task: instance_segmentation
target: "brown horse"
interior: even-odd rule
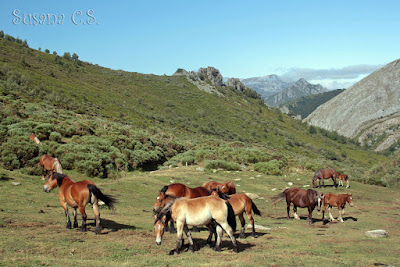
[[[221,192],[229,195],[234,194],[236,193],[236,189],[233,182],[232,181],[224,182],[226,183],[221,183],[213,181],[211,181],[207,183],[202,184],[204,185],[202,186],[210,191],[217,190],[221,191]]]
[[[234,248],[234,252],[238,252],[236,240],[233,234],[236,229],[236,222],[234,212],[231,205],[226,201],[214,196],[208,196],[191,199],[180,198],[169,204],[160,211],[154,224],[156,235],[156,244],[161,245],[165,227],[170,220],[175,221],[177,226],[177,245],[174,251],[175,255],[181,252],[183,244],[183,240],[182,236],[184,231],[188,238],[189,242],[189,251],[194,251],[194,245],[188,225],[196,226],[205,225],[209,228],[211,234],[214,231],[212,226],[214,221],[217,223],[217,240],[215,248],[216,252],[221,250],[222,228],[228,234],[232,241]]]
[[[312,182],[313,187],[316,188],[317,186],[316,184],[318,179],[319,183],[319,187],[321,187],[321,179],[324,187],[325,187],[324,183],[324,179],[327,179],[332,178],[334,185],[337,189],[337,185],[338,186],[336,182],[338,175],[338,174],[334,168],[331,168],[327,169],[321,169],[315,172]]]
[[[224,200],[228,200],[232,207],[235,213],[235,216],[239,217],[241,224],[241,231],[239,237],[244,238],[245,236],[244,231],[245,233],[245,221],[243,215],[244,211],[245,212],[252,226],[252,237],[255,237],[255,231],[254,220],[252,214],[252,210],[257,215],[261,216],[260,212],[250,197],[243,193],[237,193],[232,195],[228,195],[218,190],[213,190],[211,194],[212,195],[218,196]]]
[[[61,162],[56,158],[54,158],[46,154],[40,157],[40,161],[39,162],[42,168],[42,178],[44,181],[44,177],[48,175],[47,174],[49,171],[53,173],[54,172],[63,173]]]
[[[320,193],[312,189],[309,189],[306,191],[299,188],[287,188],[281,193],[271,198],[275,202],[271,203],[274,205],[286,198],[287,206],[287,218],[290,219],[289,213],[290,209],[290,204],[293,203],[294,218],[297,220],[300,220],[300,218],[297,214],[297,207],[304,208],[308,208],[308,212],[309,212],[307,220],[310,225],[312,222],[312,213],[316,206],[318,211],[320,211],[321,206],[324,195],[323,193]]]
[[[342,215],[344,213],[344,209],[347,201],[352,208],[353,204],[352,198],[353,200],[352,194],[343,194],[335,195],[337,194],[326,193],[323,200],[324,205],[322,210],[323,212],[322,220],[326,219],[325,218],[325,212],[327,205],[330,219],[332,221],[336,220],[332,216],[331,212],[331,208],[334,207],[338,207],[339,213],[338,221],[343,222]]]
[[[77,215],[77,207],[82,215],[82,221],[81,230],[86,232],[86,224],[87,216],[85,210],[85,206],[89,203],[93,204],[94,215],[95,213],[96,228],[95,233],[98,234],[101,232],[100,219],[100,214],[98,206],[98,201],[100,200],[104,202],[110,209],[114,209],[114,205],[116,201],[113,197],[103,194],[97,186],[92,182],[88,180],[77,182],[75,182],[64,174],[56,173],[50,173],[46,182],[43,188],[44,192],[49,192],[56,187],[59,186],[58,196],[61,204],[64,209],[67,220],[66,228],[71,229],[71,222],[67,205],[74,208],[73,215],[74,213],[74,222],[73,227],[78,228]]]
[[[37,135],[31,134],[29,138],[34,142],[39,145],[43,145],[42,144],[38,138],[35,136]]]
[[[342,174],[338,172],[338,177],[339,181],[338,184],[340,186],[344,186],[343,180],[344,181],[346,181],[346,188],[349,188],[350,187],[348,177],[348,175]]]

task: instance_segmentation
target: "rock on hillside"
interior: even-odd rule
[[[329,91],[327,89],[318,84],[316,85],[308,83],[305,79],[302,78],[296,82],[291,84],[280,92],[276,94],[272,95],[265,99],[265,102],[270,106],[275,106],[275,107],[301,97],[325,92]]]
[[[319,107],[304,120],[313,125],[336,132],[350,138],[358,137],[359,141],[366,143],[374,147],[376,151],[381,151],[398,142],[400,138],[400,59],[390,63],[366,77],[345,91]]]

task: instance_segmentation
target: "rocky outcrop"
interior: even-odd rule
[[[240,79],[235,78],[231,78],[227,80],[226,85],[227,86],[233,87],[236,90],[240,91],[244,91],[246,88],[246,87],[240,80]]]
[[[275,107],[287,103],[292,100],[305,96],[317,94],[329,91],[327,89],[318,84],[316,85],[308,83],[305,79],[301,78],[296,82],[291,84],[285,88],[280,92],[269,97],[264,100],[269,106],[273,106]]]
[[[206,68],[200,68],[198,72],[197,73],[198,77],[202,80],[208,79],[211,83],[217,86],[222,86],[223,84],[223,78],[218,69],[217,69],[213,67],[208,67]]]
[[[361,143],[366,143],[374,147],[376,151],[380,151],[398,142],[400,137],[400,59],[390,63],[366,77],[345,91],[319,107],[304,120],[310,124],[332,131],[335,131],[342,135],[352,138],[357,137]]]

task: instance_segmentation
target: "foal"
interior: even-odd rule
[[[351,207],[353,206],[352,195],[353,194],[341,194],[337,195],[329,193],[326,193],[323,200],[324,204],[322,209],[323,213],[322,220],[326,219],[325,218],[325,212],[327,205],[330,219],[332,221],[336,220],[332,216],[331,212],[331,208],[333,207],[337,207],[339,211],[339,215],[338,220],[343,223],[342,214],[344,213],[344,209],[347,201]]]

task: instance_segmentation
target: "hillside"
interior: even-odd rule
[[[277,106],[285,104],[290,101],[297,99],[301,97],[311,95],[323,93],[328,91],[327,89],[318,84],[316,85],[308,83],[305,79],[301,79],[296,82],[292,83],[279,92],[266,98],[265,101],[269,106],[277,107]]]
[[[77,55],[68,54],[61,56],[35,50],[6,36],[0,40],[0,101],[2,109],[0,125],[0,163],[3,168],[11,170],[19,169],[25,173],[39,176],[40,172],[37,163],[40,155],[46,153],[60,158],[65,170],[77,171],[89,176],[118,177],[122,172],[136,170],[152,170],[165,166],[184,164],[200,164],[210,169],[219,168],[231,169],[252,168],[257,164],[257,168],[267,173],[274,173],[279,176],[297,167],[313,170],[327,166],[331,166],[347,172],[355,179],[363,180],[365,171],[374,163],[388,161],[385,157],[359,148],[350,140],[336,134],[311,128],[282,114],[276,109],[271,109],[249,91],[242,91],[232,86],[214,86],[215,91],[207,92],[202,90],[183,76],[157,76],[108,69],[79,60]],[[44,143],[40,148],[27,138],[34,132]]]
[[[388,64],[382,68],[369,75],[351,87],[343,93],[317,108],[311,115],[304,120],[311,124],[332,131],[336,131],[340,134],[350,138],[356,138],[366,146],[371,147],[377,151],[382,151],[388,149],[392,151],[398,149],[400,137],[400,106],[399,102],[400,94],[400,60],[396,60]]]
[[[338,90],[334,90],[318,94],[311,95],[305,96],[302,97],[289,102],[290,103],[283,104],[295,115],[299,115],[302,117],[300,118],[305,118],[310,114],[319,106],[324,103],[328,101],[339,94],[345,91],[345,89],[336,89]]]

